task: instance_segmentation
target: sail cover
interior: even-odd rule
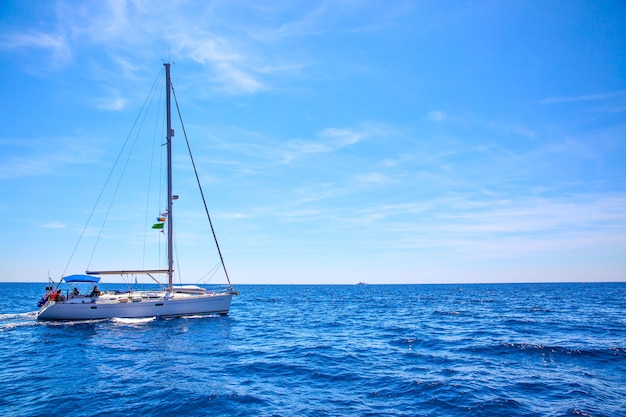
[[[87,275],[72,275],[63,278],[67,283],[80,282],[87,282],[96,283],[100,281],[100,278],[98,277]]]

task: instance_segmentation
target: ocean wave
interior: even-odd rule
[[[601,358],[612,357],[626,357],[626,348],[608,346],[600,348],[578,347],[570,347],[555,345],[548,345],[533,343],[518,343],[504,342],[496,345],[486,346],[476,346],[472,348],[472,351],[483,354],[517,354],[521,353],[532,354],[538,353],[539,354],[564,355],[572,357]]]
[[[147,318],[113,318],[110,320],[114,323],[117,323],[127,325],[139,325],[152,322],[152,321],[156,320],[156,317],[149,317]]]
[[[0,321],[10,320],[21,319],[28,319],[36,317],[36,311],[35,311],[30,312],[18,313],[0,314]]]
[[[33,312],[16,313],[0,314],[0,332],[9,331],[21,328],[34,326],[37,325],[36,318],[36,311],[31,311]]]
[[[230,316],[214,319],[196,318],[141,321],[110,320],[75,322],[37,322],[34,313],[10,313],[30,308],[22,305],[5,307],[0,325],[14,329],[0,334],[0,377],[8,394],[0,400],[0,415],[42,415],[50,411],[51,399],[63,399],[54,404],[54,413],[68,417],[135,414],[150,416],[174,415],[347,416],[479,415],[484,416],[624,416],[626,364],[626,329],[623,324],[624,286],[530,286],[521,291],[519,286],[369,286],[355,287],[293,286],[249,286],[234,300]],[[37,287],[32,299],[40,295]]]

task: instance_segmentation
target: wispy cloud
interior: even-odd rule
[[[605,100],[616,96],[623,95],[626,91],[626,90],[620,90],[616,91],[604,93],[593,94],[574,96],[559,96],[549,97],[538,101],[542,104],[552,104],[572,102],[583,101],[590,101]]]
[[[119,91],[115,90],[112,90],[110,96],[97,99],[93,100],[97,108],[107,110],[120,111],[125,109],[129,101],[128,99],[122,97]]]
[[[170,49],[173,61],[191,59],[206,67],[214,87],[231,94],[253,94],[267,87],[262,78],[276,74],[299,70],[302,66],[297,63],[274,62],[254,53],[255,42],[245,28],[233,26],[227,37],[201,28],[196,24],[198,16],[204,16],[211,21],[213,3],[203,3],[191,4],[185,7],[169,2],[161,2],[157,5],[148,7],[141,1],[105,1],[89,6],[72,3],[59,3],[56,8],[56,20],[48,30],[26,31],[15,29],[5,30],[0,37],[0,49],[13,51],[26,50],[34,48],[47,50],[52,59],[48,62],[40,62],[40,68],[47,68],[50,61],[54,64],[52,70],[70,63],[74,57],[86,58],[80,52],[86,49],[97,51],[100,60],[110,60],[118,63],[122,76],[132,80],[140,67],[137,63],[154,58],[155,54],[162,58],[167,56]]]
[[[83,140],[77,140],[73,138],[47,138],[43,140],[26,140],[16,141],[6,140],[0,141],[0,179],[15,179],[19,178],[46,175],[53,172],[57,173],[68,165],[89,164],[94,160],[93,155],[98,151],[93,148],[93,142],[89,148]]]
[[[366,131],[362,131],[349,128],[327,128],[318,132],[316,140],[298,139],[288,140],[286,149],[282,153],[282,162],[289,163],[305,155],[310,154],[333,152],[343,148],[351,146],[359,142],[371,134]]]
[[[38,158],[16,157],[12,157],[3,161],[0,165],[0,179],[14,179],[24,177],[42,175],[52,172],[52,168],[48,161],[42,161]]]
[[[203,65],[211,66],[215,80],[223,90],[235,93],[254,93],[264,88],[263,84],[250,66],[251,62],[250,57],[243,57],[240,52],[235,52],[237,48],[221,37],[208,33],[201,32],[193,34],[183,32],[173,39],[177,53],[187,57]]]
[[[447,116],[444,112],[437,110],[433,111],[428,112],[426,116],[428,120],[435,122],[440,122],[444,121],[447,117]]]
[[[390,180],[389,176],[379,172],[368,172],[370,173],[360,174],[355,177],[359,182],[367,184],[387,184]]]
[[[324,129],[318,132],[315,140],[306,140],[300,139],[288,142],[290,146],[296,144],[293,148],[303,154],[310,153],[333,152],[356,145],[363,141],[376,136],[382,136],[386,134],[385,128],[373,124],[364,124],[360,127],[338,128],[333,127]],[[294,153],[290,152],[286,160],[290,161],[298,156],[298,152]]]
[[[55,67],[60,67],[69,62],[72,58],[72,54],[71,47],[65,35],[61,33],[48,33],[37,31],[29,31],[27,32],[18,31],[5,33],[0,36],[0,49],[11,51],[25,49],[41,49],[47,51],[47,55],[50,59],[49,61]]]
[[[51,222],[49,223],[48,223],[41,225],[42,228],[51,229],[62,229],[67,227],[66,225],[60,222]]]
[[[367,136],[367,133],[361,132],[356,131],[352,129],[340,128],[328,128],[321,131],[318,135],[322,139],[327,141],[334,149],[352,145],[357,143]]]
[[[625,226],[615,227],[619,224],[626,224],[626,195],[615,194],[607,196],[583,195],[560,201],[524,198],[504,200],[476,201],[472,199],[446,198],[434,199],[424,202],[376,205],[349,213],[336,213],[333,228],[345,234],[358,233],[365,228],[371,231],[371,236],[359,243],[376,246],[379,241],[381,250],[407,250],[447,248],[450,254],[483,258],[515,257],[530,253],[564,253],[592,248],[609,248],[626,244]]]
[[[240,175],[267,175],[277,169],[282,169],[286,166],[293,168],[310,163],[315,158],[321,157],[326,160],[319,162],[328,164],[330,159],[335,158],[341,159],[341,151],[358,145],[371,138],[381,137],[387,134],[386,127],[373,124],[364,124],[359,126],[349,127],[328,127],[312,133],[310,137],[287,139],[267,135],[262,133],[240,129],[228,129],[218,134],[210,144],[212,151],[207,156],[212,155],[210,163],[219,165]],[[222,140],[221,137],[228,137],[228,140]],[[216,150],[221,151],[217,155]]]

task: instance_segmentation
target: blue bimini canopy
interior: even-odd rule
[[[72,275],[70,276],[64,277],[63,280],[68,283],[81,282],[99,283],[100,279],[101,278],[97,277],[88,275]]]

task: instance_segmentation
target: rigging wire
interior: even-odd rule
[[[215,275],[219,269],[220,265],[219,261],[215,266],[199,279],[197,282],[203,281],[204,279],[204,283],[206,283],[212,279]],[[205,279],[205,278],[210,275],[211,276],[207,279]]]
[[[81,242],[96,210],[112,177],[119,162],[135,128],[148,101],[150,94],[146,98],[129,132],[120,151],[117,156],[112,168],[109,173],[92,209],[72,251],[64,269],[60,278],[64,277]],[[158,76],[155,80],[151,89],[152,91],[154,89],[157,82],[163,69],[161,69]],[[90,264],[93,255],[93,251],[89,261]],[[97,240],[99,240],[102,230],[101,230]],[[94,251],[95,253],[95,246]]]
[[[155,163],[155,151],[157,147],[157,140],[159,137],[159,123],[160,121],[162,126],[165,122],[165,118],[161,119],[161,113],[157,113],[159,115],[155,118],[152,147],[151,157],[148,176],[148,192],[146,197],[146,201],[144,225],[144,236],[142,260],[142,268],[145,266],[148,232],[152,230],[149,227],[149,218],[150,214],[149,210],[150,206],[150,198],[152,194],[152,174]],[[157,102],[161,102],[162,94],[162,89],[158,89],[159,95]],[[161,176],[159,176],[159,184],[158,189],[159,193],[162,192],[161,185]],[[162,146],[159,146],[161,153],[160,164],[163,165],[162,156]],[[155,84],[162,82],[162,77],[160,76]],[[158,201],[161,201],[161,194],[159,194],[159,198]],[[164,75],[164,69],[159,74]],[[159,211],[159,217],[161,217],[161,211]],[[161,245],[159,243],[159,250]],[[158,259],[160,260],[160,254]]]
[[[184,136],[185,138],[190,157],[198,185],[205,210],[211,229],[223,269],[227,279],[229,286],[232,285],[225,265],[219,244],[217,238],[210,215],[204,194],[191,150],[189,141],[186,132],[176,94],[174,88],[173,84],[171,84],[171,88],[176,106]]]
[[[105,226],[109,216],[123,178],[129,163],[143,125],[148,114],[146,103],[148,103],[148,109],[154,100],[155,91],[157,91],[155,87],[160,78],[160,74],[154,82],[151,90],[148,95],[136,120],[137,121],[143,113],[143,117],[135,135],[135,138],[130,148],[124,165],[121,172],[106,213],[104,218],[88,263],[88,269],[94,256]],[[129,134],[133,132],[136,122],[135,123]],[[124,146],[126,146],[127,139]]]

